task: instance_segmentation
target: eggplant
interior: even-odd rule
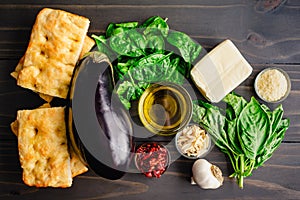
[[[112,91],[114,91],[113,70],[110,66],[99,78],[95,98],[95,107],[97,115],[98,121],[104,132],[108,138],[110,143],[111,153],[115,165],[118,166],[124,165],[128,160],[129,155],[131,151],[133,130],[129,115],[124,108],[117,94]]]
[[[122,177],[129,169],[130,162],[134,153],[133,150],[134,149],[132,140],[133,134],[132,122],[130,116],[121,103],[117,95],[114,91],[113,69],[107,57],[103,54],[97,51],[93,51],[75,68],[69,93],[69,108],[67,109],[68,124],[67,128],[71,146],[83,161],[87,163],[92,170],[102,177],[114,180]]]

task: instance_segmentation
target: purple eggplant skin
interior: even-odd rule
[[[127,170],[131,158],[132,150],[132,143],[133,129],[129,113],[125,109],[121,103],[116,93],[114,93],[114,89],[113,70],[110,65],[99,77],[99,78],[95,96],[95,108],[98,121],[101,127],[109,142],[109,146],[111,151],[112,160],[114,165],[116,165],[112,167],[121,170]]]
[[[83,162],[87,164],[97,175],[112,180],[118,179],[125,175],[125,173],[130,171],[130,163],[134,154],[134,146],[132,141],[133,135],[133,129],[130,115],[124,108],[114,91],[114,84],[112,67],[106,55],[94,49],[83,59],[76,65],[72,78],[68,96],[68,109],[66,109],[66,115],[68,138],[70,142],[71,146]]]

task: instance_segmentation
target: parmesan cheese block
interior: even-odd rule
[[[239,85],[247,78],[249,77],[252,72],[252,68],[250,65],[241,54],[234,44],[229,40],[225,40],[211,51],[195,65],[191,71],[191,76],[195,84],[205,98],[211,102],[216,103],[222,100],[227,94],[233,90]]]

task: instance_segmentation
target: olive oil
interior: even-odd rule
[[[154,84],[149,88],[145,92],[142,96],[139,103],[139,110],[140,118],[145,127],[152,132],[163,135],[171,135],[175,133],[183,126],[187,124],[191,117],[191,100],[189,94],[181,87],[177,85],[169,84],[163,83],[165,84]]]

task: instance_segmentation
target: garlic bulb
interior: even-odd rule
[[[211,164],[211,163],[204,159],[198,159],[193,165],[192,170],[193,174],[192,181],[193,181],[198,184],[201,188],[206,189],[215,189],[221,186],[223,182],[224,178],[222,177],[222,173],[220,169],[216,166]]]

